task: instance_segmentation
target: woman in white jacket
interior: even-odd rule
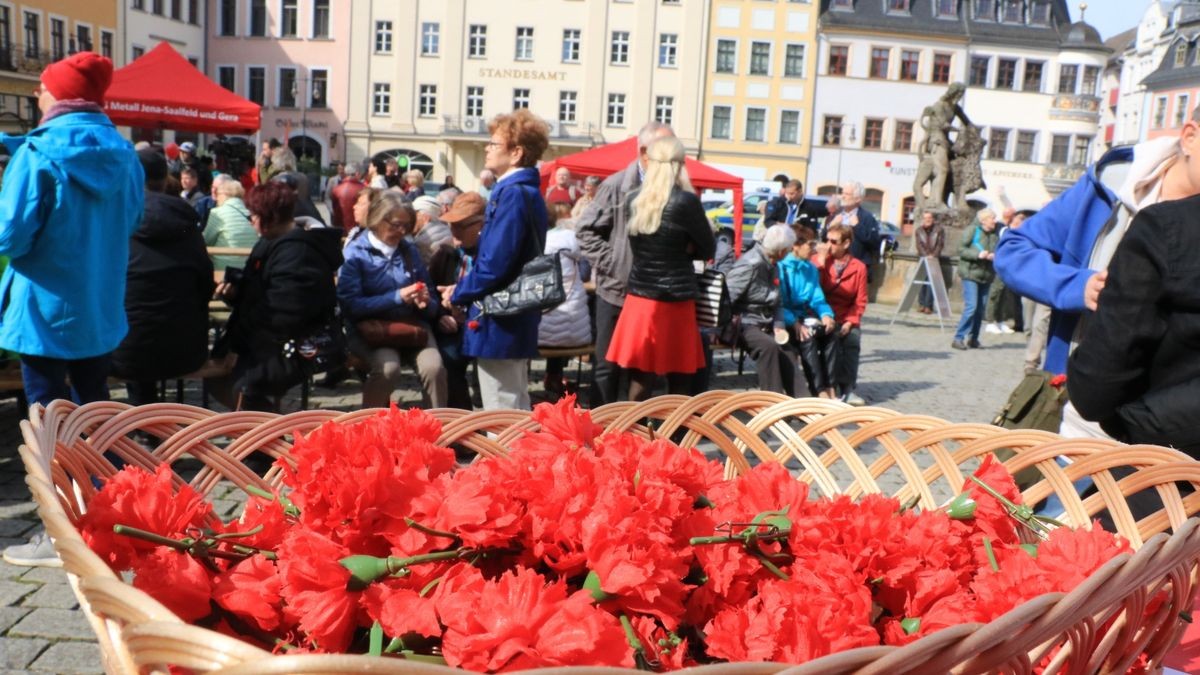
[[[560,251],[566,300],[543,315],[539,326],[538,343],[542,348],[561,348],[588,346],[593,340],[587,294],[583,284],[588,276],[587,263],[582,257],[568,206],[564,204],[551,205],[549,216],[553,225],[547,233],[544,253],[548,255]],[[568,360],[564,358],[547,358],[545,386],[548,394],[554,399],[564,394],[563,371]]]

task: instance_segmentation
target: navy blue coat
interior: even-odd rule
[[[338,272],[338,298],[344,315],[354,322],[369,318],[395,320],[414,316],[421,310],[399,299],[399,290],[419,281],[424,283],[430,292],[430,301],[421,315],[429,322],[438,315],[438,299],[434,283],[421,260],[415,245],[406,239],[402,240],[390,259],[372,245],[364,231],[346,246],[344,252],[345,260]]]
[[[472,269],[458,282],[452,300],[452,304],[468,306],[468,329],[464,332],[463,351],[466,356],[489,359],[522,359],[535,357],[538,353],[538,328],[542,314],[537,311],[506,317],[482,316],[476,303],[482,298],[506,287],[517,277],[524,264],[541,253],[538,241],[545,242],[548,219],[545,203],[540,194],[540,180],[537,168],[521,169],[499,181],[493,189],[485,212],[485,221]]]

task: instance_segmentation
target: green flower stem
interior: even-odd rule
[[[292,517],[298,517],[301,513],[291,500],[281,494],[275,494],[252,485],[248,485],[243,488],[243,491],[251,495],[270,501],[278,501],[284,508],[285,514]]]
[[[625,634],[628,643],[635,653],[644,655],[644,645],[636,635],[629,618],[627,614],[621,613],[618,617]]]
[[[403,640],[398,637],[394,637],[390,642],[383,650],[383,654],[390,654],[398,652],[405,647]]]
[[[273,493],[253,485],[248,484],[243,489],[243,491],[250,495],[271,501],[275,501],[278,497]]]
[[[178,540],[172,539],[158,534],[133,527],[119,524],[115,524],[113,528],[114,533],[139,539],[153,543],[173,548],[182,552],[187,552],[194,542],[192,539]]]
[[[991,567],[995,572],[999,572],[999,566],[990,538],[983,538],[983,543],[988,560]]]
[[[752,547],[749,551],[754,557],[758,559],[761,564],[777,577],[785,581],[790,580],[789,576],[770,561],[767,555],[756,547]]]
[[[276,553],[272,551],[237,544],[233,544],[232,547],[235,552],[247,556],[260,555],[269,560],[273,561],[277,561],[278,557]]]
[[[410,527],[428,535],[432,536],[448,538],[456,540],[460,538],[453,533],[449,532],[441,531],[428,527],[418,522],[411,518],[405,518],[405,523]]]
[[[1044,523],[1050,521],[1061,527],[1061,522],[1035,515],[1030,507],[1016,504],[1012,502],[975,476],[973,475],[968,478],[978,485],[986,492],[1001,503],[1012,517],[1023,524],[1038,536],[1045,538],[1049,530]]]
[[[419,597],[425,597],[439,585],[444,578],[445,577],[437,577],[424,586],[419,593]]]
[[[383,639],[384,635],[382,626],[379,621],[375,621],[372,626],[369,633],[369,655],[374,656],[381,656],[383,652]]]

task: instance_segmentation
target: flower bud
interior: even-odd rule
[[[390,572],[387,559],[366,555],[353,555],[341,559],[338,563],[351,572],[351,578],[348,585],[351,590],[360,590]]]
[[[616,597],[615,595],[605,592],[601,587],[601,582],[598,574],[594,571],[590,570],[583,584],[583,589],[588,590],[591,594],[595,602],[600,603]]]
[[[975,517],[977,505],[974,499],[970,496],[969,492],[964,491],[956,496],[947,506],[945,510],[948,516],[956,520],[967,520]]]
[[[910,635],[917,633],[920,629],[921,625],[921,618],[917,617],[915,618],[906,618],[900,621],[900,627],[904,630],[905,634]]]

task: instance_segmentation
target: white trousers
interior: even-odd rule
[[[518,409],[523,410],[531,410],[531,404],[528,386],[528,359],[485,359],[477,359],[481,399],[484,410]]]

